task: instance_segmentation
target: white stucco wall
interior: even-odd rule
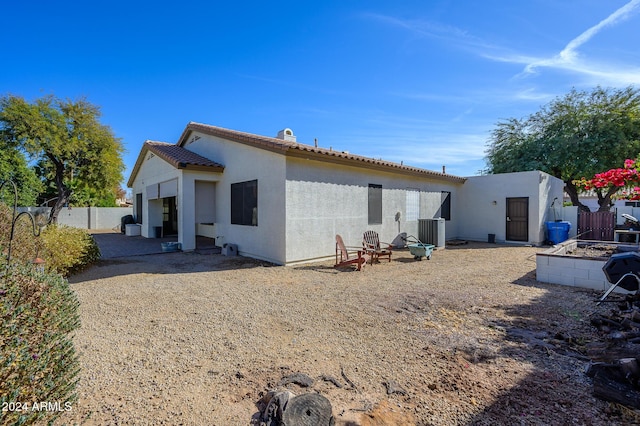
[[[219,175],[215,190],[215,222],[216,244],[221,246],[226,243],[237,244],[239,254],[278,263],[285,263],[286,256],[285,243],[285,156],[276,153],[199,133],[194,133],[199,139],[183,147],[226,166],[224,172]],[[258,226],[231,225],[231,184],[252,180],[258,180]],[[194,173],[192,180],[195,189],[195,181],[205,179],[202,175],[196,176]],[[193,219],[195,222],[195,210]]]
[[[216,219],[215,216],[215,191],[216,183],[203,180],[195,180],[195,223],[215,223]]]
[[[143,205],[141,235],[145,237],[153,237],[153,226],[162,226],[162,200],[155,200],[150,203],[147,198],[146,187],[177,178],[181,175],[181,171],[173,167],[168,163],[150,152],[147,152],[144,161],[141,165],[132,186],[132,192],[135,201],[135,195],[139,193],[143,193],[142,200]]]
[[[563,188],[564,184],[561,180],[539,171],[500,174],[469,177],[458,193],[458,201],[460,205],[451,208],[458,211],[461,217],[458,228],[459,238],[474,241],[487,241],[489,233],[496,234],[496,242],[506,242],[506,198],[529,197],[529,239],[528,243],[538,245],[545,241],[545,234],[544,221],[553,220],[553,214],[550,207],[555,197],[559,198],[556,204],[560,214]]]
[[[133,207],[73,207],[71,208],[63,208],[58,215],[58,224],[78,228],[92,230],[98,230],[119,229],[122,217],[133,214]],[[34,214],[44,214],[49,215],[51,209],[43,207],[18,207],[18,212],[28,211]]]
[[[363,232],[370,229],[378,232],[382,241],[390,242],[401,232],[418,236],[418,220],[406,221],[407,189],[420,191],[420,218],[434,218],[433,214],[440,209],[440,191],[451,191],[453,200],[457,198],[456,192],[460,184],[389,173],[368,169],[289,157],[286,166],[286,224],[287,262],[292,263],[335,255],[335,235],[340,234],[347,245],[361,246]],[[368,224],[368,184],[382,185],[382,224]],[[453,209],[452,220],[446,223],[454,233],[458,214]],[[398,222],[395,216],[400,213]]]

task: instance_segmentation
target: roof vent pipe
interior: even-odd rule
[[[444,164],[442,167],[442,173],[445,174],[446,174],[446,167]]]
[[[296,137],[293,133],[293,132],[290,128],[286,128],[284,129],[279,131],[276,138],[287,141],[296,142]]]

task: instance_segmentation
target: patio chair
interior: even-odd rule
[[[337,268],[355,264],[359,272],[370,258],[370,257],[362,248],[356,247],[346,247],[340,235],[336,235],[336,262],[334,267]]]
[[[379,237],[377,232],[372,230],[367,230],[363,235],[363,247],[366,252],[371,256],[371,263],[372,265],[374,260],[379,262],[379,257],[388,257],[389,262],[391,261],[392,251],[392,245],[388,243],[380,242]]]

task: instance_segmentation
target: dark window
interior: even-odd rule
[[[640,207],[640,202],[632,201],[625,201],[625,206],[636,207]]]
[[[440,217],[445,219],[446,220],[451,220],[451,193],[447,191],[442,191],[441,194],[441,198]]]
[[[137,193],[136,196],[136,207],[135,205],[136,211],[136,223],[141,224],[142,224],[143,206],[143,198],[142,193]]]
[[[368,224],[382,224],[382,185],[370,184],[368,186]]]
[[[239,225],[257,226],[257,207],[258,187],[257,180],[243,182],[231,184],[231,223]]]

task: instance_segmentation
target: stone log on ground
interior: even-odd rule
[[[333,426],[335,422],[332,412],[332,406],[328,399],[321,395],[309,393],[297,396],[291,399],[287,405],[286,409],[283,414],[282,423],[285,425],[310,426]]]

